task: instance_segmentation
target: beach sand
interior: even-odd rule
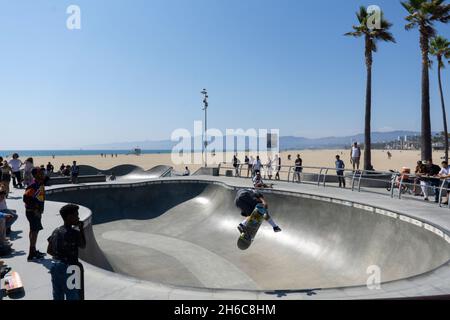
[[[184,171],[185,165],[173,163],[171,154],[146,154],[141,156],[131,155],[118,155],[117,158],[110,155],[105,158],[99,155],[95,156],[58,156],[54,159],[51,157],[35,157],[34,161],[36,165],[46,164],[50,161],[55,167],[55,171],[58,170],[62,163],[71,165],[74,160],[80,165],[88,165],[93,166],[99,169],[109,169],[118,165],[125,164],[131,164],[139,166],[146,170],[154,167],[158,165],[168,165],[173,166],[176,171]],[[281,153],[282,165],[293,165],[297,154],[301,155],[304,166],[321,167],[329,167],[334,168],[335,155],[339,154],[345,163],[347,168],[351,168],[349,150],[301,150],[299,151],[289,151]],[[392,154],[392,159],[388,161],[387,152],[379,150],[374,150],[372,154],[374,168],[379,171],[398,170],[405,166],[414,170],[416,163],[420,158],[420,151],[390,151]],[[208,156],[208,164],[211,165],[222,161],[223,157],[223,153],[217,153],[214,158],[210,153]],[[434,162],[440,165],[443,152],[434,152]],[[203,165],[198,164],[186,164],[192,173]],[[243,164],[244,161],[244,153],[238,153],[238,157]],[[227,162],[231,162],[233,154],[228,152],[227,156],[228,160]],[[201,154],[196,154],[197,158],[201,163]],[[266,161],[266,157],[262,156],[263,165]],[[290,161],[286,160],[289,154],[292,156]],[[248,155],[257,156],[253,152]],[[22,157],[22,161],[26,160]]]

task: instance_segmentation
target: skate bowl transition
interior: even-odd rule
[[[246,251],[239,250],[236,245],[239,234],[236,227],[242,219],[239,210],[233,205],[237,188],[216,181],[188,180],[158,180],[141,183],[94,185],[64,188],[48,194],[48,200],[52,201],[76,203],[91,210],[92,228],[88,228],[88,248],[80,253],[84,261],[106,270],[143,280],[177,287],[255,291],[280,290],[296,290],[337,288],[366,285],[369,267],[376,266],[382,270],[382,283],[408,278],[434,270],[448,262],[450,258],[450,245],[443,236],[417,225],[397,218],[395,213],[346,201],[290,192],[272,191],[265,195],[270,205],[270,213],[284,231],[275,234],[269,224],[264,223],[250,249]]]

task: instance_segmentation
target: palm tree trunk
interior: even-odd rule
[[[366,95],[365,118],[365,133],[364,146],[365,144],[364,153],[364,170],[372,170],[371,157],[371,94],[372,72],[372,67],[368,65],[367,70],[367,80]]]
[[[366,37],[366,63],[367,71],[366,92],[365,115],[365,127],[364,150],[364,170],[373,170],[371,159],[371,103],[372,75],[372,61],[373,63],[372,54],[372,48],[373,44],[370,38]]]
[[[445,156],[445,160],[448,164],[449,156],[449,149],[448,134],[447,121],[445,103],[443,92],[441,77],[441,73],[442,63],[440,56],[438,59],[438,79],[440,92],[442,109],[443,116],[444,130],[444,138]]]
[[[421,105],[422,117],[422,124],[421,129],[422,133],[421,140],[421,150],[422,160],[432,160],[432,145],[431,124],[430,109],[429,74],[429,39],[427,31],[425,27],[421,25],[420,32],[420,41],[422,53],[422,101]]]

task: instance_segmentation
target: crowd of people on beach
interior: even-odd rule
[[[52,279],[53,296],[54,300],[83,300],[83,288],[68,288],[67,281],[70,274],[68,267],[76,266],[82,271],[82,267],[78,259],[78,249],[87,246],[83,228],[83,223],[79,218],[79,209],[78,205],[68,204],[61,208],[60,215],[63,220],[63,225],[52,232],[51,236],[47,239],[48,245],[46,253],[39,251],[36,247],[39,234],[43,229],[42,220],[45,204],[45,186],[51,174],[70,175],[72,183],[77,183],[79,168],[75,160],[71,166],[61,165],[59,172],[54,173],[54,167],[50,162],[46,165],[35,166],[33,158],[29,158],[22,162],[17,153],[8,161],[0,157],[1,168],[0,173],[0,257],[10,257],[13,253],[13,243],[17,236],[22,230],[13,231],[13,227],[19,216],[18,211],[8,208],[7,201],[9,195],[13,192],[10,188],[11,180],[14,189],[25,189],[22,198],[24,206],[24,215],[28,221],[29,227],[29,247],[27,259],[28,262],[44,263],[47,253],[52,257],[50,271]],[[10,272],[11,268],[0,258],[0,275],[2,280]]]

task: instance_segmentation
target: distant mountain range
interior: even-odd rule
[[[353,141],[357,141],[359,144],[364,142],[364,134],[358,134],[353,136],[314,138],[309,138],[289,136],[280,137],[280,150],[307,149],[328,149],[349,147]],[[148,141],[137,141],[117,143],[102,144],[86,146],[84,149],[99,150],[126,150],[138,147],[144,150],[170,150],[179,143],[170,140],[152,141],[146,140]],[[411,131],[400,131],[382,132],[372,132],[372,143],[377,143],[388,142],[396,140],[400,137],[409,136],[416,136],[421,134],[419,132]],[[225,136],[223,141],[226,141]]]

